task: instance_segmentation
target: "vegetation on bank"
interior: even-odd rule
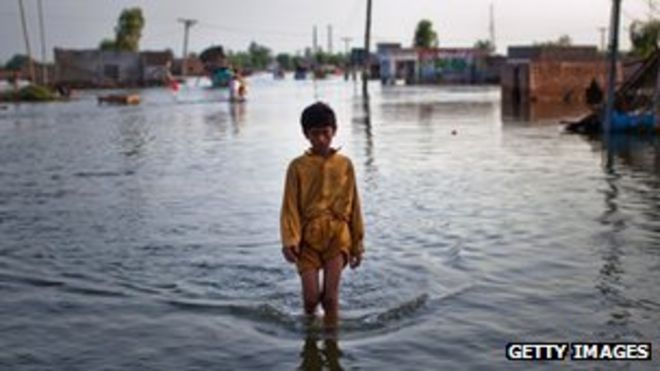
[[[0,92],[0,101],[7,102],[46,102],[58,100],[58,95],[46,86],[32,84],[19,89],[2,92]]]

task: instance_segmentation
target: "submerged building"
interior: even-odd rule
[[[55,48],[54,52],[55,56],[55,79],[57,83],[73,86],[93,87],[139,86],[163,83],[174,59],[171,51],[148,51],[140,52],[110,51],[95,49],[76,50]]]
[[[602,90],[606,90],[607,70],[607,64],[604,56],[600,54],[595,46],[542,46],[521,46],[509,47],[506,62],[502,67],[501,74],[501,88],[503,105],[525,105],[536,102],[547,103],[586,104],[586,91],[594,80]]]
[[[434,84],[438,83],[469,84],[496,83],[499,81],[499,70],[504,60],[503,57],[491,55],[486,51],[476,48],[403,48],[397,43],[383,43],[377,45],[377,53],[379,64],[379,76],[383,84],[392,84],[402,81],[408,84]]]

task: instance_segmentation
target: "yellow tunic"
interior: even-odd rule
[[[287,172],[281,214],[281,235],[283,246],[300,246],[307,245],[318,251],[325,249],[333,241],[322,241],[330,236],[338,243],[345,241],[351,255],[355,255],[363,251],[364,228],[353,166],[349,158],[339,154],[334,149],[328,157],[313,154],[309,151],[290,162]],[[328,227],[333,229],[332,233],[327,233]]]

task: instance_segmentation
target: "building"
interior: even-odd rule
[[[550,103],[583,104],[586,102],[586,90],[594,79],[604,91],[606,87],[607,65],[604,56],[600,55],[595,46],[518,46],[509,48],[506,62],[502,68],[501,75],[501,88],[503,105],[524,105],[537,102]]]
[[[475,48],[402,48],[400,44],[394,43],[383,43],[377,45],[377,53],[380,70],[380,79],[385,84],[393,84],[401,80],[408,84],[431,84],[435,83],[468,84],[495,82],[499,81],[499,68],[501,64],[501,59],[490,55],[486,51]]]
[[[142,68],[142,83],[146,85],[162,85],[169,77],[174,58],[172,51],[146,51],[140,53],[141,64]]]
[[[74,50],[56,48],[54,52],[55,56],[55,78],[57,83],[80,87],[107,87],[130,86],[141,86],[161,83],[171,65],[173,58],[172,51],[147,51],[138,53],[123,51],[109,51],[96,49]]]

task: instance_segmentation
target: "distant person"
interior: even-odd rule
[[[324,322],[331,327],[338,320],[340,279],[343,268],[348,264],[356,269],[362,262],[364,228],[353,165],[349,158],[338,153],[337,149],[330,146],[337,129],[334,111],[326,103],[318,102],[304,109],[301,116],[302,131],[312,146],[304,154],[291,161],[287,170],[281,214],[282,253],[288,262],[295,263],[300,276],[305,313],[310,316],[314,315],[318,305],[322,304],[325,314]],[[323,271],[323,288],[319,287],[319,271]]]
[[[602,103],[604,96],[603,91],[594,77],[585,92],[585,96],[587,104],[594,106],[598,105],[598,104]]]
[[[231,102],[241,102],[245,100],[245,96],[247,91],[245,85],[243,78],[237,73],[233,73],[229,81],[229,97]]]

